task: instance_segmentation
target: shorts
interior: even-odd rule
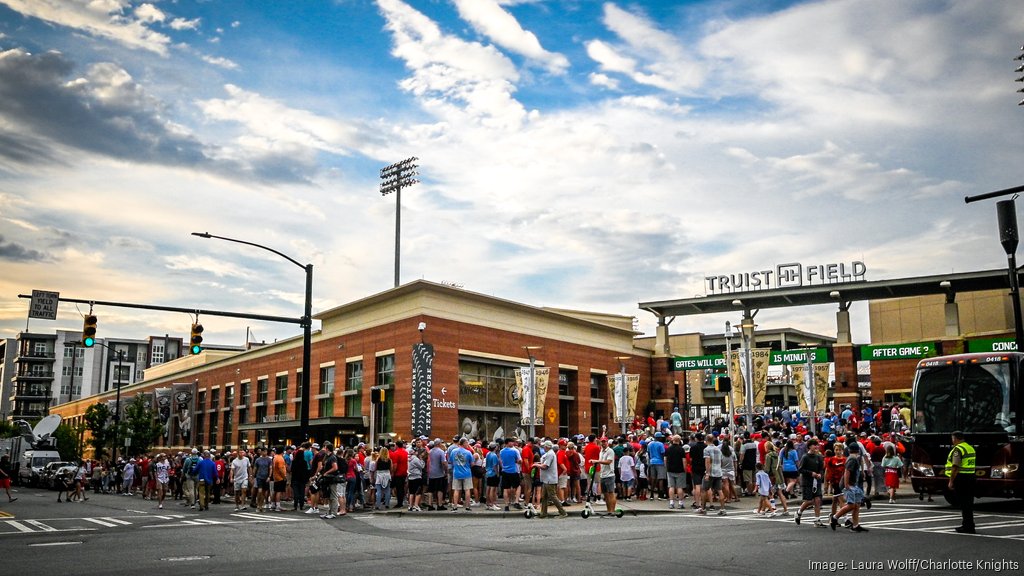
[[[668,478],[668,489],[684,489],[686,484],[686,473],[680,473],[670,472],[667,474]]]
[[[849,488],[844,489],[843,494],[847,504],[861,504],[864,500],[865,495],[863,490],[858,486],[854,486]]]
[[[648,475],[652,481],[661,479],[666,478],[666,468],[664,464],[651,464]]]
[[[457,478],[453,480],[452,487],[452,491],[468,491],[473,489],[473,481],[472,477],[468,478]]]
[[[788,480],[794,479],[798,477],[799,473],[796,471],[783,471],[782,474],[785,479]]]
[[[628,489],[632,489],[636,484],[637,480],[634,478],[635,479],[623,480],[621,481],[624,488],[628,490]]]
[[[602,477],[600,482],[602,493],[607,493],[614,494],[616,489],[615,484],[615,477]]]
[[[240,480],[237,480],[233,482],[234,489],[236,492],[247,489],[249,486],[248,478]]]
[[[414,479],[408,479],[408,493],[412,496],[419,495],[422,491],[426,481],[422,478],[418,478]]]
[[[722,477],[705,476],[702,483],[702,489],[705,490],[711,489],[713,491],[721,491],[722,487]]]
[[[4,479],[0,479],[0,489],[9,489],[11,485],[11,479],[9,478],[2,478]]]
[[[520,485],[520,475],[517,473],[501,473],[501,484],[504,489],[517,489]]]
[[[564,489],[568,487],[569,477],[566,475],[559,475],[557,485],[559,489]]]
[[[500,478],[497,474],[493,476],[486,477],[486,487],[492,487],[497,488],[500,484]]]
[[[286,488],[287,484],[285,480],[275,481],[273,484],[273,493],[284,493]]]
[[[726,480],[731,481],[735,481],[735,471],[724,471],[723,474],[723,479]]]
[[[428,478],[428,492],[434,494],[441,492],[446,492],[447,484],[446,477],[440,477],[436,478]]]
[[[820,498],[822,495],[822,485],[821,480],[801,478],[801,484],[802,500],[806,502],[812,501],[816,498]]]
[[[269,490],[269,479],[256,479],[256,483],[257,489],[267,491],[265,490]]]

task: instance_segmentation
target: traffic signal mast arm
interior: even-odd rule
[[[264,315],[224,311],[154,305],[118,302],[79,299],[60,297],[58,302],[65,302],[94,305],[153,310],[215,316],[249,319],[273,322],[289,323],[303,325],[305,317],[288,317]],[[31,299],[31,295],[19,294],[19,298]]]

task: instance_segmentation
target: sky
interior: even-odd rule
[[[61,297],[300,317],[305,274],[292,263],[259,249],[190,235],[199,231],[266,245],[314,268],[313,310],[323,311],[393,287],[396,196],[379,194],[380,168],[416,156],[420,183],[402,190],[401,282],[425,279],[532,305],[636,316],[639,330],[652,335],[656,320],[637,303],[705,295],[705,276],[769,269],[781,264],[865,263],[867,281],[1005,267],[993,201],[964,204],[963,197],[1024,184],[1020,134],[1024,119],[1013,61],[1024,39],[1024,12],[1009,0],[644,1],[550,0],[311,0],[300,2],[224,0],[0,0],[0,335],[79,328],[89,305],[61,304],[57,321],[26,320],[30,290],[57,291]],[[100,337],[189,336],[190,314],[97,306]],[[207,343],[243,345],[248,327],[255,342],[299,335],[295,325],[203,316]],[[756,323],[835,335],[835,306],[759,311]],[[717,333],[740,314],[681,317],[671,331]],[[851,307],[854,342],[869,341],[866,303]]]

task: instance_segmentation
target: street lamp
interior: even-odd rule
[[[296,260],[274,249],[248,241],[202,233],[193,232],[192,235],[203,238],[213,238],[255,247],[275,254],[294,264],[305,271],[305,290],[304,313],[300,320],[303,330],[303,343],[302,376],[300,380],[300,428],[304,439],[308,439],[310,388],[311,323],[313,263],[302,264]]]
[[[380,191],[383,197],[392,192],[396,193],[395,255],[394,285],[397,289],[400,284],[400,241],[401,219],[401,189],[420,182],[414,178],[418,173],[417,157],[411,157],[388,166],[380,170]]]
[[[730,439],[735,436],[735,407],[732,397],[731,380],[732,382],[731,365],[731,345],[732,327],[731,322],[727,320],[725,324],[725,331],[726,351],[725,355],[726,363],[726,376],[730,382],[730,388],[727,393],[726,398],[729,408]]]
[[[743,315],[741,326],[744,349],[743,359],[746,370],[746,374],[744,378],[744,384],[746,411],[746,429],[753,432],[753,397],[754,393],[753,384],[754,377],[753,368],[753,354],[751,348],[753,344],[753,334],[756,327],[750,314],[747,312]]]
[[[542,349],[542,346],[535,346],[523,346],[522,348],[528,352],[529,364],[530,384],[528,388],[528,402],[527,413],[529,421],[529,435],[531,440],[535,437],[536,411],[536,396],[537,392],[536,379],[536,369],[535,367],[536,359],[534,355],[534,351]]]
[[[616,356],[615,358],[619,363],[619,382],[616,388],[617,396],[617,410],[621,425],[621,431],[624,436],[627,431],[627,422],[629,418],[627,412],[628,392],[626,382],[626,367],[625,362],[631,358],[630,356]]]
[[[119,439],[119,428],[121,416],[120,404],[121,390],[121,377],[125,351],[112,348],[107,344],[96,340],[93,345],[98,345],[117,355],[118,362],[117,369],[117,379],[114,383],[116,388],[115,401],[114,428],[114,437],[112,459],[111,461],[116,465]],[[74,342],[70,343],[66,343],[65,346],[70,345],[76,347],[82,342]]]

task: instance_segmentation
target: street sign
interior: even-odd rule
[[[828,363],[828,350],[825,348],[814,348],[812,349],[799,349],[771,352],[769,364],[774,365],[802,364],[806,363],[806,357],[809,352],[812,356],[812,363]]]
[[[938,355],[937,346],[935,342],[921,342],[919,343],[911,343],[891,345],[865,345],[860,347],[860,360],[865,361],[892,360],[905,359],[920,359]]]
[[[29,318],[56,320],[59,300],[59,292],[53,292],[37,290],[32,290],[29,313]]]
[[[677,371],[725,368],[726,362],[724,356],[720,354],[718,355],[713,355],[686,357],[675,357],[670,360],[670,371]]]

